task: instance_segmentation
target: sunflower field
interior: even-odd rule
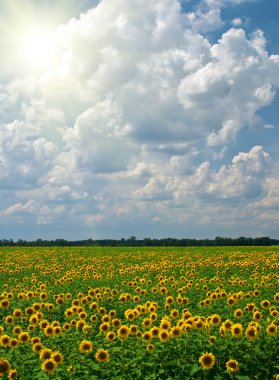
[[[82,247],[37,248],[31,247],[1,247],[0,252],[0,377],[4,379],[65,379],[90,380],[109,379],[158,380],[162,379],[268,380],[279,379],[279,247],[198,247],[192,248],[120,247],[116,248]]]

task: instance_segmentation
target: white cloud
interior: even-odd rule
[[[242,26],[242,19],[240,18],[236,18],[232,20],[231,23],[234,27],[238,27]]]
[[[279,56],[268,56],[265,39],[262,31],[256,31],[249,37],[242,28],[228,29],[214,45],[202,33],[224,26],[221,16],[222,1],[210,0],[202,2],[194,12],[183,14],[179,2],[174,0],[102,0],[97,7],[57,29],[57,40],[61,53],[59,65],[38,78],[15,79],[10,83],[0,87],[0,113],[12,119],[2,122],[0,132],[0,181],[6,189],[17,189],[13,196],[7,194],[1,212],[10,216],[25,212],[36,215],[36,224],[49,224],[63,217],[66,224],[78,220],[82,225],[117,228],[116,224],[130,226],[155,221],[162,226],[178,223],[208,224],[216,212],[216,224],[226,218],[219,204],[247,204],[251,211],[270,202],[271,196],[267,189],[270,161],[266,147],[244,142],[246,152],[237,152],[237,142],[244,128],[266,123],[258,117],[257,112],[273,102],[279,82]],[[236,4],[242,1],[227,0],[226,4]]]

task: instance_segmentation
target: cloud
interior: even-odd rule
[[[259,30],[248,36],[241,27],[227,29],[216,42],[210,43],[205,33],[225,26],[221,17],[222,1],[210,0],[202,2],[191,12],[183,13],[179,2],[172,0],[113,0],[102,0],[96,7],[60,26],[57,31],[57,42],[60,49],[60,63],[39,77],[18,78],[0,87],[0,111],[4,116],[0,131],[0,176],[2,188],[13,192],[3,200],[2,213],[11,217],[18,215],[34,215],[35,223],[42,225],[63,221],[65,226],[74,225],[78,219],[80,226],[98,226],[98,233],[103,234],[121,227],[130,229],[140,225],[143,232],[156,227],[166,231],[177,223],[182,232],[184,223],[210,225],[211,221],[222,224],[226,215],[221,206],[236,208],[243,219],[242,207],[246,203],[251,213],[269,203],[271,198],[271,158],[266,147],[258,142],[240,141],[246,131],[266,124],[258,115],[259,110],[270,105],[274,100],[279,83],[279,56],[268,54],[264,34]],[[238,220],[237,211],[232,212],[234,223]],[[225,3],[235,5],[241,1],[231,1]],[[241,153],[236,146],[241,142]]]

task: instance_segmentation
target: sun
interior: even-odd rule
[[[31,69],[36,70],[43,70],[48,68],[52,66],[54,62],[55,58],[56,50],[56,45],[55,36],[53,32],[47,28],[34,27],[24,32],[19,41],[20,46],[21,56],[22,62]]]

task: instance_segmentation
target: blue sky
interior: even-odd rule
[[[275,0],[143,0],[61,1],[9,0],[0,3],[0,239],[52,239],[119,238],[132,236],[161,238],[166,237],[213,238],[217,236],[267,236],[278,238],[279,217],[278,122],[279,96],[279,25],[276,18],[279,13],[279,2]]]

